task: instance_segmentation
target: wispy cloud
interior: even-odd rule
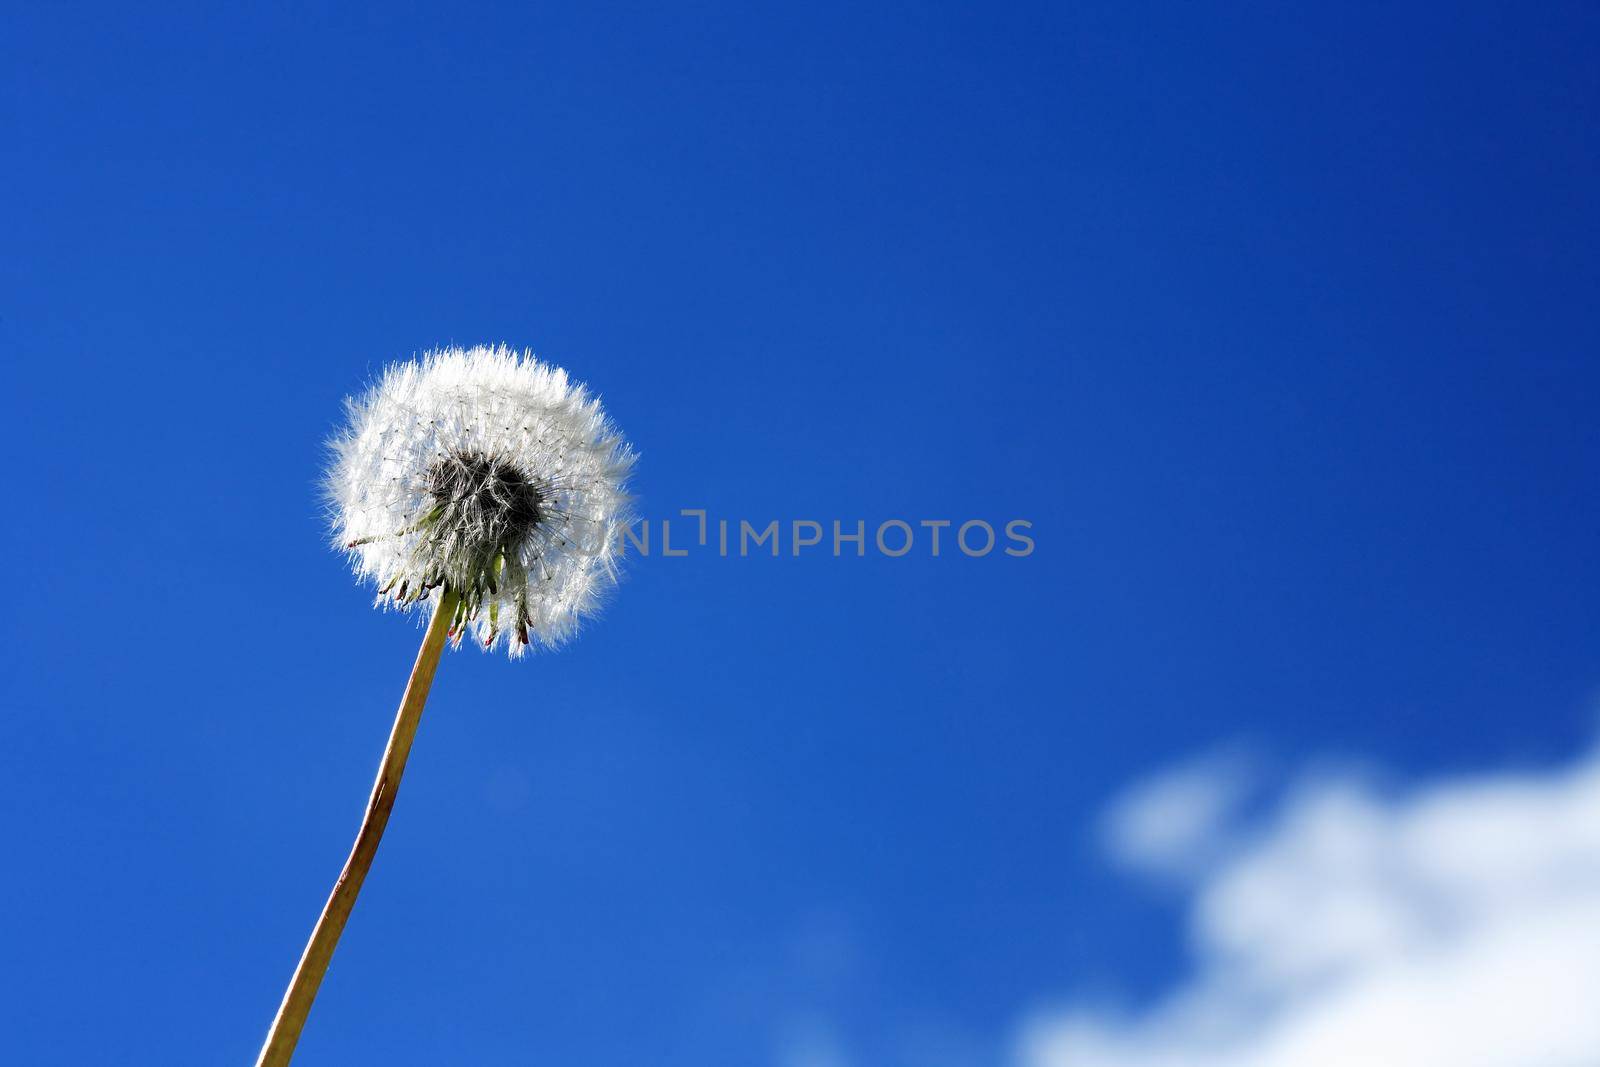
[[[1196,963],[1187,979],[1152,1006],[1128,1013],[1072,1002],[1028,1020],[1018,1041],[1022,1067],[1575,1067],[1600,1062],[1600,756],[1556,772],[1460,778],[1397,794],[1355,773],[1307,775],[1276,808],[1253,822],[1238,815],[1238,802],[1250,783],[1247,766],[1234,759],[1204,761],[1142,784],[1114,808],[1107,822],[1111,852],[1143,871],[1185,880]]]
[[[1112,858],[1135,871],[1168,876],[1194,875],[1204,869],[1231,843],[1232,817],[1255,783],[1254,767],[1241,753],[1209,755],[1134,785],[1112,805],[1104,821],[1104,840]]]

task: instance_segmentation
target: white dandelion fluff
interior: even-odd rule
[[[480,347],[431,350],[418,361],[391,366],[365,395],[347,401],[349,424],[332,442],[333,459],[326,480],[337,544],[348,551],[356,574],[376,581],[379,603],[407,610],[447,589],[459,597],[451,622],[457,642],[468,628],[487,649],[503,640],[514,658],[533,641],[552,647],[571,635],[617,578],[616,547],[630,512],[625,483],[636,457],[593,397],[562,370],[507,347]]]

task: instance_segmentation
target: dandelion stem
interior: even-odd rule
[[[355,843],[307,944],[259,1056],[256,1067],[284,1067],[290,1060],[310,1009],[389,820],[406,762],[459,599],[456,593],[443,588],[399,707]]]

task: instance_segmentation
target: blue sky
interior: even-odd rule
[[[1160,769],[1210,751],[1244,751],[1268,769],[1359,759],[1403,780],[1563,767],[1589,747],[1600,675],[1599,427],[1600,18],[1585,5],[1371,8],[1103,4],[986,9],[946,6],[412,8],[15,7],[3,45],[7,223],[0,347],[14,491],[1,533],[13,568],[0,789],[11,863],[0,894],[8,1039],[18,1063],[247,1063],[351,838],[419,633],[371,607],[326,541],[316,483],[341,402],[387,362],[447,342],[524,344],[591,384],[638,448],[640,511],[657,520],[694,506],[730,518],[1031,520],[1034,555],[638,559],[610,608],[571,649],[514,664],[468,651],[445,659],[389,835],[309,1024],[297,1062],[973,1066],[1007,1062],[1019,1022],[1042,1004],[1104,994],[1150,1003],[1190,972],[1182,897],[1119,872],[1103,850],[1106,806]]]

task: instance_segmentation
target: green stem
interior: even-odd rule
[[[355,843],[307,944],[256,1063],[258,1067],[285,1067],[290,1061],[310,1009],[375,854],[394,805],[400,782],[458,601],[455,592],[443,589],[420,649],[394,723]]]

